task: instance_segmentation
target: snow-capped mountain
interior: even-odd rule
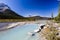
[[[10,9],[11,8],[7,5],[3,3],[0,3],[0,12],[2,12],[6,10],[6,9]]]
[[[19,15],[15,12],[12,10],[11,10],[9,6],[3,3],[0,3],[0,19],[13,19],[24,18],[23,16]]]

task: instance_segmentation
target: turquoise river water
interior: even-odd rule
[[[38,28],[38,24],[26,24],[21,26],[19,25],[14,28],[8,30],[2,31],[0,33],[0,40],[38,40],[38,36],[37,35],[39,34],[37,34],[34,36],[32,36],[28,35],[28,32],[33,32],[34,30]],[[41,23],[42,23],[42,22],[41,21]],[[43,21],[43,23],[44,23],[44,22]]]

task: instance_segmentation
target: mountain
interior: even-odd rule
[[[11,9],[9,6],[3,3],[0,3],[0,19],[20,19],[33,20],[47,20],[52,18],[46,17],[36,16],[28,17],[24,17],[20,15],[19,15],[15,12],[12,10]]]
[[[7,5],[3,3],[0,3],[0,19],[16,19],[25,18],[23,16],[19,15],[15,12],[11,10],[11,8]]]
[[[45,17],[37,16],[34,16],[30,17],[26,17],[33,20],[50,20],[52,18],[48,17]]]

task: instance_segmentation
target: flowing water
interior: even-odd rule
[[[15,28],[4,31],[1,31],[0,34],[0,40],[36,40],[36,36],[30,37],[32,36],[28,35],[28,32],[33,32],[34,29],[37,29],[37,24],[32,24],[34,25],[30,24],[25,24],[27,25],[19,26],[15,27]]]
[[[37,34],[38,35],[37,33],[35,36],[32,36],[28,35],[28,32],[32,32],[36,29],[38,28],[38,24],[26,24],[21,26],[19,25],[16,27],[8,30],[2,31],[0,33],[0,40],[37,40],[38,38]]]

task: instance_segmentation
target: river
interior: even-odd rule
[[[38,40],[38,36],[37,35],[39,34],[37,34],[34,36],[32,36],[28,35],[28,32],[32,32],[36,29],[38,28],[38,24],[26,24],[21,26],[19,25],[14,28],[8,30],[2,31],[0,33],[0,40]],[[41,23],[45,23],[45,21],[43,22],[44,21],[40,21]]]

